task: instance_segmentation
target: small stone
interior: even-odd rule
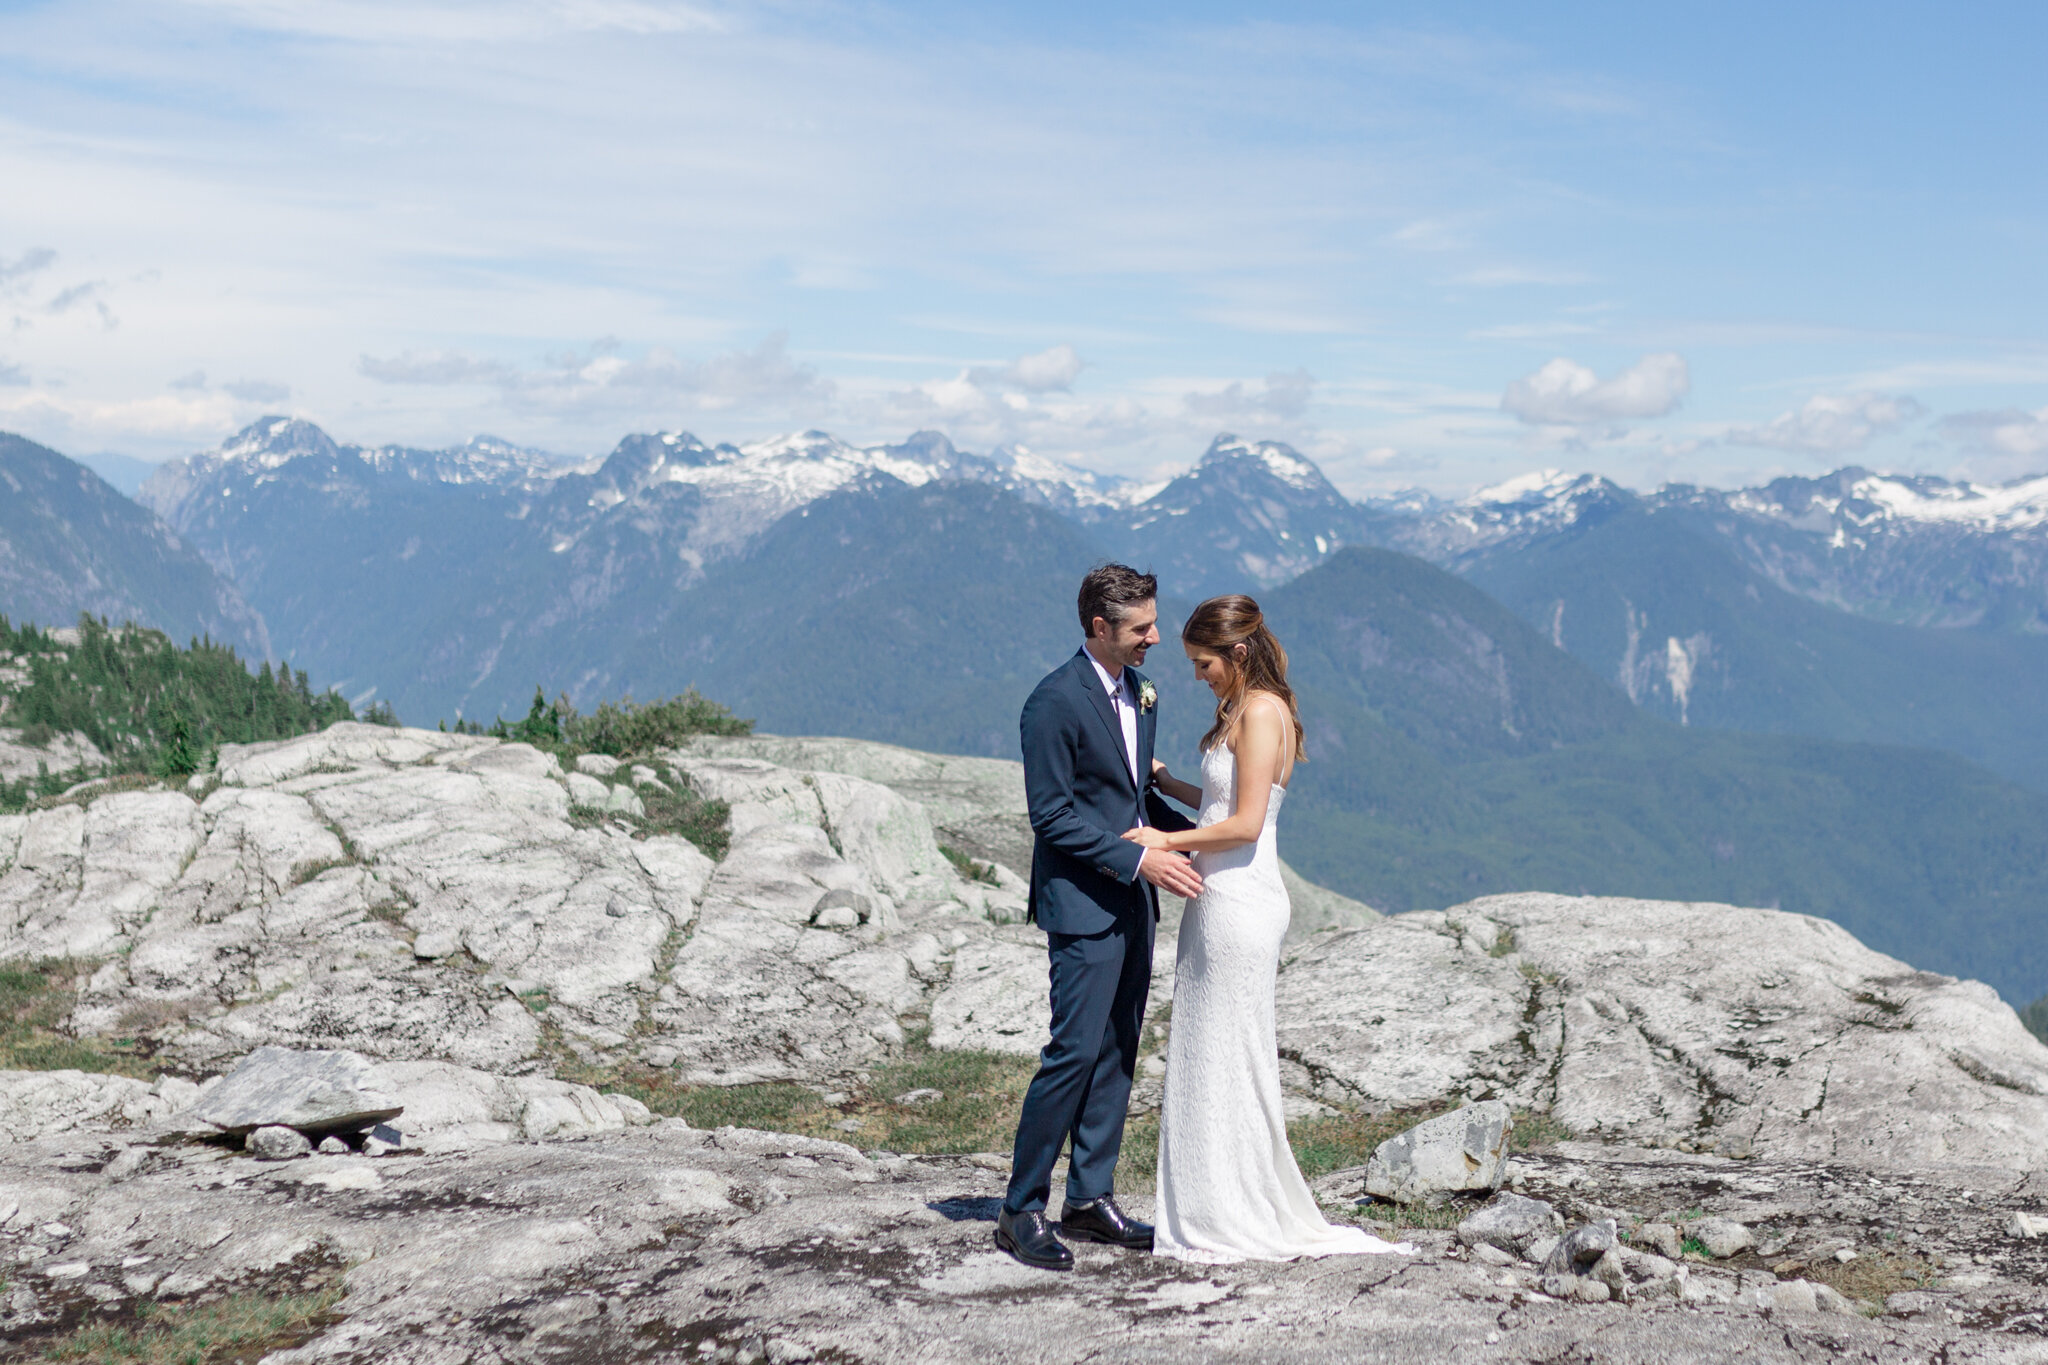
[[[1575,1274],[1584,1275],[1610,1250],[1618,1245],[1616,1225],[1612,1219],[1603,1219],[1574,1229],[1559,1240],[1542,1265],[1545,1275]]]
[[[1631,1244],[1640,1249],[1651,1252],[1673,1261],[1682,1259],[1683,1254],[1682,1239],[1676,1227],[1663,1222],[1651,1222],[1640,1225],[1630,1237]]]
[[[856,1117],[850,1117],[839,1121],[832,1125],[838,1131],[853,1133],[861,1131],[864,1126],[863,1121]]]
[[[943,1099],[945,1094],[938,1089],[928,1088],[916,1088],[895,1097],[894,1103],[905,1106],[918,1107]]]
[[[90,1273],[91,1267],[89,1263],[83,1262],[56,1264],[45,1267],[43,1273],[51,1279],[72,1279],[81,1278]]]
[[[1819,1309],[1814,1285],[1804,1280],[1777,1283],[1760,1292],[1768,1295],[1768,1305],[1781,1311],[1815,1312]]]
[[[1629,1295],[1629,1280],[1625,1270],[1620,1247],[1616,1245],[1608,1248],[1586,1273],[1590,1277],[1607,1286],[1613,1298],[1620,1301],[1626,1301]]]
[[[1709,1217],[1689,1224],[1687,1230],[1690,1236],[1700,1242],[1710,1256],[1716,1259],[1726,1259],[1754,1247],[1754,1236],[1749,1228],[1732,1220],[1718,1217]]]
[[[1631,1278],[1639,1282],[1656,1282],[1675,1278],[1682,1268],[1673,1260],[1656,1253],[1630,1249],[1622,1254],[1623,1264]]]
[[[1605,1283],[1590,1277],[1572,1281],[1571,1297],[1579,1302],[1594,1303],[1607,1302],[1613,1296],[1609,1286]]]
[[[245,1150],[257,1159],[268,1161],[293,1159],[307,1155],[312,1149],[312,1144],[304,1134],[293,1128],[277,1125],[269,1125],[254,1129],[245,1139]]]
[[[822,894],[814,905],[810,923],[822,927],[850,928],[858,924],[868,922],[872,914],[872,902],[865,894],[843,889],[829,889]]]
[[[602,809],[611,792],[605,783],[587,773],[571,772],[565,777],[572,806]]]
[[[397,1144],[387,1143],[373,1136],[365,1138],[360,1149],[361,1154],[372,1157],[378,1157],[397,1149]]]
[[[1379,1145],[1366,1166],[1365,1193],[1404,1204],[1416,1204],[1443,1193],[1476,1190],[1498,1190],[1504,1177],[1513,1122],[1511,1106],[1500,1100],[1478,1102],[1417,1125]]]
[[[416,936],[412,946],[414,957],[425,960],[436,960],[451,956],[460,951],[462,947],[460,937],[451,930],[421,932]]]
[[[628,815],[638,818],[645,816],[645,808],[641,797],[627,785],[621,784],[610,788],[602,806],[605,813]]]
[[[576,772],[600,779],[610,779],[621,765],[621,761],[609,755],[587,753],[577,756],[574,766]]]
[[[1837,1263],[1846,1264],[1857,1259],[1858,1253],[1851,1249],[1843,1248],[1833,1253],[1833,1258]]]
[[[1481,1263],[1497,1267],[1512,1264],[1515,1258],[1512,1254],[1488,1243],[1482,1242],[1472,1248],[1473,1259]]]
[[[2004,1229],[2009,1235],[2024,1239],[2032,1239],[2048,1234],[2048,1215],[2024,1212],[2014,1212],[2004,1225]]]
[[[1523,1259],[1540,1265],[1546,1262],[1561,1239],[1556,1235],[1539,1238],[1531,1242],[1523,1253]]]
[[[338,1137],[333,1135],[328,1135],[319,1142],[316,1149],[319,1153],[326,1155],[337,1155],[346,1154],[349,1150],[349,1146]]]
[[[1563,1229],[1563,1220],[1547,1202],[1502,1191],[1459,1224],[1456,1236],[1465,1246],[1490,1245],[1516,1256],[1528,1256],[1535,1242],[1554,1238]]]
[[[641,1058],[650,1066],[658,1068],[668,1068],[675,1064],[680,1054],[677,1049],[671,1046],[658,1044],[645,1047],[641,1053]]]

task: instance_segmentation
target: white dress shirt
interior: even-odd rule
[[[1134,784],[1142,793],[1144,784],[1138,772],[1138,709],[1127,669],[1120,669],[1114,677],[1095,656],[1084,649],[1109,697],[1121,727],[1127,762]]]

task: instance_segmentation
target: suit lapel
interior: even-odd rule
[[[1140,709],[1138,716],[1138,769],[1141,775],[1149,775],[1155,750],[1157,710],[1155,705],[1150,709]],[[1142,675],[1131,675],[1134,694],[1141,689],[1145,680]]]
[[[1083,651],[1077,656],[1076,681],[1083,689],[1104,727],[1117,761],[1117,767],[1126,784],[1136,790],[1131,778],[1130,769],[1121,726],[1116,717],[1114,708],[1090,657]]]

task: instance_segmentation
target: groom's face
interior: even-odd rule
[[[1160,641],[1156,600],[1146,600],[1129,607],[1121,620],[1113,623],[1102,617],[1095,618],[1094,627],[1097,653],[1105,664],[1114,663],[1123,667],[1136,667],[1142,665],[1149,648]]]

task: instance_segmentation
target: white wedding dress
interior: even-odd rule
[[[1365,1253],[1412,1252],[1412,1246],[1390,1244],[1358,1228],[1331,1226],[1323,1217],[1292,1155],[1285,1126],[1275,1030],[1275,981],[1280,949],[1292,912],[1279,870],[1274,831],[1286,789],[1275,783],[1257,843],[1193,856],[1204,890],[1188,904],[1180,927],[1158,1160],[1155,1251],[1181,1260],[1212,1263]],[[1203,755],[1203,827],[1236,811],[1235,755],[1220,741]]]

